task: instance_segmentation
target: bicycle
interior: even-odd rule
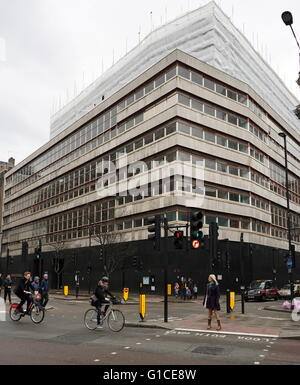
[[[11,304],[9,312],[10,317],[12,321],[16,322],[26,315],[29,315],[33,323],[37,324],[41,323],[44,319],[45,314],[45,310],[41,304],[40,302],[41,300],[41,295],[38,293],[34,293],[36,294],[32,295],[32,300],[29,307],[29,311],[28,312],[24,312],[21,310],[17,309],[17,308],[19,304],[15,303]]]
[[[90,330],[95,330],[99,326],[102,326],[106,319],[109,329],[115,332],[120,332],[124,328],[125,324],[125,317],[121,311],[112,307],[113,303],[114,302],[110,302],[105,305],[110,305],[105,313],[105,315],[101,312],[101,308],[92,308],[87,310],[84,315],[84,323],[86,327]],[[100,315],[100,323],[98,326],[97,320],[97,315]]]

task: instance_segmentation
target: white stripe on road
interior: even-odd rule
[[[216,331],[204,330],[192,329],[176,328],[173,330],[177,331],[196,332],[205,333],[209,334],[209,333],[213,334],[228,335],[249,336],[257,337],[274,338],[279,338],[279,335],[274,335],[260,334],[250,333],[236,332]]]

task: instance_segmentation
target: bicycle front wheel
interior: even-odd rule
[[[42,322],[44,318],[45,312],[43,307],[37,305],[33,305],[30,313],[30,317],[33,323],[38,324]]]
[[[123,314],[120,310],[111,310],[110,314],[109,314],[107,322],[110,329],[115,332],[119,332],[120,331],[124,328],[125,324],[125,318]]]
[[[97,327],[97,310],[95,309],[91,309],[87,310],[84,316],[84,323],[86,327],[90,330],[95,330]]]

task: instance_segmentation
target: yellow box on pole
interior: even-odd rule
[[[172,294],[172,285],[170,284],[168,284],[167,288],[167,292],[170,297]]]
[[[68,286],[64,286],[64,295],[67,296],[68,296],[69,292],[69,287]]]
[[[140,297],[140,316],[142,321],[144,320],[146,313],[146,296],[145,294],[141,294]]]
[[[124,288],[123,291],[123,297],[124,301],[127,301],[129,296],[129,288]]]
[[[230,292],[230,306],[231,310],[233,310],[235,306],[235,292]]]

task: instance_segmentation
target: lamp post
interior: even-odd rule
[[[291,260],[292,256],[292,241],[291,232],[290,211],[290,204],[289,191],[288,172],[288,168],[287,147],[287,141],[286,134],[282,132],[278,134],[284,139],[284,143],[285,163],[285,175],[286,183],[285,181],[286,189],[287,210],[287,225],[288,233],[289,253],[289,260]],[[292,273],[292,268],[289,268],[288,270],[291,289],[291,305],[292,307],[293,298],[293,294]]]

